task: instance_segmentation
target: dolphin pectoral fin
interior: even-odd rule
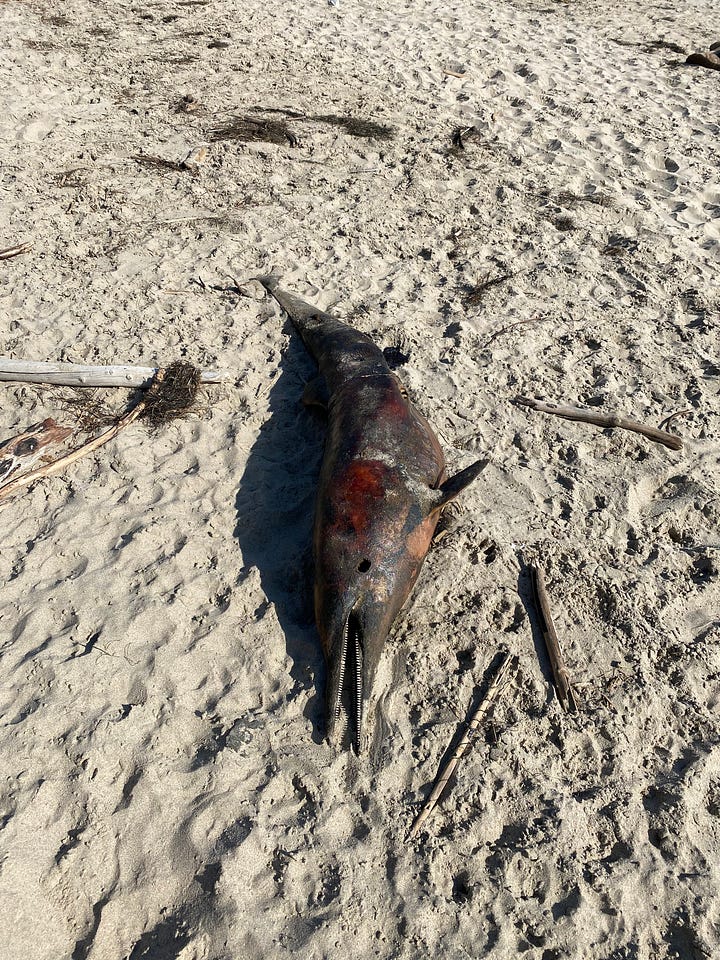
[[[321,408],[326,412],[329,404],[329,393],[324,376],[320,375],[307,382],[302,397],[302,401],[305,406],[312,406]]]
[[[430,513],[441,509],[458,496],[482,472],[489,462],[488,460],[478,460],[441,484],[440,488],[431,491],[430,504]]]

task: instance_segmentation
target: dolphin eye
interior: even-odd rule
[[[371,561],[365,558],[359,562],[357,568],[358,572],[364,573],[370,570],[371,566]]]

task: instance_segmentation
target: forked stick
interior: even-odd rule
[[[680,437],[669,432],[645,425],[631,419],[615,414],[603,414],[575,407],[554,405],[530,398],[518,397],[514,403],[545,413],[576,421],[588,423],[602,427],[611,428],[619,428],[638,433],[673,450],[680,450],[684,443]]]
[[[576,697],[568,671],[561,652],[559,642],[552,618],[542,569],[537,565],[530,566],[536,603],[540,617],[543,636],[553,672],[554,682],[558,698],[565,712],[577,712],[578,708]]]
[[[506,675],[517,667],[517,659],[508,652],[500,664],[488,688],[486,695],[470,718],[466,731],[450,759],[440,772],[433,789],[413,823],[406,839],[414,839],[436,806],[449,780],[467,749],[471,741],[471,737],[487,714],[497,698],[507,679]]]
[[[46,465],[37,468],[22,475],[0,487],[0,501],[5,499],[23,487],[33,483],[36,479],[55,475],[62,472],[65,468],[104,445],[115,437],[124,429],[140,417],[154,398],[152,388],[163,380],[165,371],[161,368],[155,376],[149,389],[142,400],[130,411],[121,418],[106,431],[62,457]]]

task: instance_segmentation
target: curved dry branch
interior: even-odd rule
[[[567,419],[591,424],[607,428],[619,428],[640,434],[673,450],[680,450],[684,444],[681,437],[662,430],[645,425],[617,414],[603,414],[581,408],[566,406],[560,406],[525,397],[518,397],[514,402],[518,405],[524,406],[537,411],[550,414]]]

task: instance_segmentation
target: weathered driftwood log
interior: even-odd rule
[[[23,382],[82,387],[148,387],[158,372],[158,368],[126,365],[91,366],[69,363],[59,363],[16,360],[0,356],[0,381],[13,382]],[[211,370],[201,371],[201,383],[219,383],[229,378],[227,373]]]

